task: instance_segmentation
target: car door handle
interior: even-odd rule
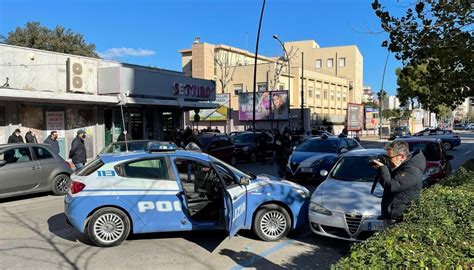
[[[34,166],[33,165],[32,170],[36,170],[40,168],[38,167]]]

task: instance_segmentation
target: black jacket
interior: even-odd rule
[[[131,141],[132,139],[131,135],[127,133],[126,135],[123,133],[122,133],[118,136],[117,141],[125,141],[125,137],[127,140],[127,141]]]
[[[49,137],[48,135],[48,137],[49,138],[45,139],[44,144],[48,144],[50,149],[54,152],[58,154],[59,154],[60,151],[58,142],[57,140],[53,140],[50,135]]]
[[[17,136],[14,131],[14,133],[10,136],[9,135],[8,142],[9,143],[24,143],[23,138],[21,135]]]
[[[380,167],[380,182],[384,190],[381,205],[382,217],[385,219],[401,219],[404,211],[408,208],[412,201],[418,199],[422,186],[423,173],[426,167],[426,160],[422,152],[417,151],[406,161],[391,172],[386,165]]]
[[[285,164],[289,161],[288,160],[291,150],[291,143],[288,137],[283,135],[278,135],[280,136],[276,136],[274,143],[274,147],[276,162],[279,164]]]
[[[36,136],[33,136],[32,132],[30,131],[28,131],[25,135],[26,144],[27,143],[38,143]]]
[[[71,158],[73,163],[86,163],[87,158],[86,155],[86,149],[84,143],[84,141],[77,135],[74,139],[72,143],[70,152],[69,157],[70,158]]]

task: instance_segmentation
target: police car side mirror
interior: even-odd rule
[[[4,166],[5,164],[6,166],[7,161],[5,160],[0,160],[0,167]]]
[[[242,176],[240,179],[240,185],[249,185],[250,183],[250,179],[248,177]]]
[[[340,148],[340,153],[343,154],[348,152],[348,149],[346,148],[342,148],[341,150]]]

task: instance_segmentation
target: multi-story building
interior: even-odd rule
[[[362,101],[363,102],[365,103],[374,102],[374,94],[371,86],[364,86],[363,90]]]
[[[394,95],[391,95],[384,98],[383,106],[383,109],[386,110],[391,109],[389,110],[399,109],[400,107],[400,103],[398,98]]]
[[[301,89],[303,88],[304,109],[310,112],[305,115],[306,130],[313,121],[325,119],[329,121],[341,123],[345,121],[347,102],[361,103],[363,88],[363,58],[356,45],[322,48],[314,40],[283,43],[290,58],[289,67],[287,57],[268,57],[261,55],[257,55],[257,91],[289,90],[289,101],[290,109],[297,110],[301,108]],[[190,49],[179,50],[182,56],[182,67],[185,75],[197,78],[212,79],[216,81],[217,93],[229,93],[231,97],[231,107],[234,112],[238,111],[239,105],[239,94],[253,91],[254,54],[248,51],[225,45],[218,45],[200,42],[196,40]],[[233,117],[229,128],[233,130],[244,124]],[[267,127],[264,123],[260,122],[260,127]],[[301,117],[290,114],[290,118]]]

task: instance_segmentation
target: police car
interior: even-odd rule
[[[171,145],[157,145],[151,146],[148,152],[111,154],[98,157],[72,176],[71,188],[65,199],[65,211],[69,224],[89,237],[93,243],[99,246],[110,246],[119,245],[131,232],[135,234],[157,232],[226,229],[232,237],[241,229],[252,229],[261,240],[274,241],[284,237],[292,230],[307,223],[309,191],[300,185],[267,175],[255,175],[243,172],[209,155],[194,151],[177,150]]]

